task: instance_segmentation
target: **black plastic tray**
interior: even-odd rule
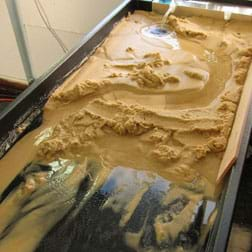
[[[241,6],[252,6],[252,1],[250,0],[225,0],[217,1],[219,0],[215,0],[212,2],[222,3],[220,2],[225,3],[232,4],[238,6],[236,5]],[[205,1],[209,2],[207,0],[203,0],[201,1]]]
[[[126,0],[117,8],[112,12],[89,33],[74,50],[67,55],[63,60],[50,71],[37,80],[22,93],[17,98],[14,102],[9,105],[0,115],[0,157],[4,155],[14,144],[19,138],[39,124],[41,120],[42,110],[43,106],[47,100],[47,98],[54,89],[61,84],[66,77],[76,68],[82,63],[84,58],[86,57],[100,44],[113,28],[113,25],[129,12],[140,9],[148,11],[152,11],[152,1],[134,1]],[[252,108],[250,108],[243,137],[238,159],[231,172],[220,200],[218,214],[213,228],[210,233],[206,246],[205,251],[221,252],[226,250],[229,235],[232,222],[233,213],[241,176],[250,134],[252,117]]]

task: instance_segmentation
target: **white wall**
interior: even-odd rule
[[[15,37],[12,29],[6,5],[4,0],[0,0],[0,77],[9,78],[24,79],[25,81],[25,76],[21,61],[16,43]]]
[[[40,0],[41,3],[46,13],[51,25],[55,30],[68,49],[70,49],[75,46],[83,35],[89,31],[124,0]],[[34,0],[17,0],[19,9],[23,22],[27,37],[34,71],[37,77],[46,71],[51,66],[60,60],[65,54],[59,44],[48,30],[43,22],[35,5]],[[7,65],[0,61],[0,75],[11,75],[20,78],[24,78],[24,73],[21,65],[20,64],[20,58],[15,43],[15,39],[10,24],[4,0],[0,0],[0,57],[8,59]]]
[[[46,11],[51,24],[55,29],[67,31],[73,31],[79,33],[85,33],[88,31],[104,17],[114,8],[124,1],[122,0],[40,0],[41,3]],[[18,0],[19,5],[24,19],[24,23],[29,25],[44,26],[44,25],[39,15],[33,0]]]

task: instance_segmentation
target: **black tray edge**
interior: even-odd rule
[[[115,9],[106,17],[89,33],[82,40],[78,46],[74,49],[52,69],[36,80],[25,90],[17,97],[15,101],[10,104],[4,109],[0,115],[0,159],[16,141],[19,140],[21,135],[24,135],[18,130],[16,130],[20,125],[23,122],[31,115],[34,110],[38,110],[46,102],[47,98],[50,94],[71,72],[82,64],[87,56],[91,54],[98,45],[103,41],[113,28],[113,25],[130,12],[133,12],[136,8],[136,1],[126,0]]]
[[[239,153],[238,158],[230,173],[229,179],[225,189],[225,193],[223,195],[222,200],[222,205],[217,217],[217,221],[216,221],[211,234],[209,241],[209,247],[207,251],[219,252],[226,251],[230,234],[235,206],[239,188],[242,174],[243,172],[244,164],[246,156],[248,144],[250,139],[251,130],[252,114],[252,106],[250,106],[242,138],[241,145]]]

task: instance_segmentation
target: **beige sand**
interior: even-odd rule
[[[173,49],[174,42],[143,36],[140,29],[161,20],[159,15],[138,12],[118,24],[103,45],[96,50],[95,54],[60,87],[50,98],[45,108],[44,121],[42,126],[21,140],[0,162],[1,175],[0,190],[6,186],[12,177],[32,158],[51,160],[57,157],[77,157],[84,153],[101,157],[108,166],[124,165],[130,167],[153,170],[164,177],[190,181],[201,175],[213,184],[225,149],[237,106],[252,54],[248,41],[252,36],[252,32],[248,24],[235,21],[226,22],[207,18],[194,17],[185,19],[169,16],[168,25],[177,32],[176,39],[180,49]],[[34,147],[35,137],[45,128],[49,136]]]

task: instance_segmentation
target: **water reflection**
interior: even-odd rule
[[[0,207],[0,212],[5,211],[10,213],[14,210],[8,203],[12,196],[20,192],[27,180],[27,176],[35,178],[37,174],[47,172],[48,182],[37,186],[21,203],[16,205],[12,220],[10,217],[11,228],[0,227],[1,232],[0,248],[10,248],[20,236],[16,234],[16,229],[22,230],[22,236],[29,237],[29,241],[33,241],[31,246],[38,252],[63,251],[104,251],[104,247],[110,251],[158,251],[183,249],[187,251],[195,251],[202,248],[209,229],[209,220],[216,207],[215,202],[205,199],[203,191],[195,190],[193,185],[189,186],[181,185],[168,181],[154,173],[123,167],[117,167],[105,174],[104,169],[100,163],[94,160],[86,159],[82,162],[60,159],[45,165],[34,163],[30,164],[22,173],[23,181],[9,189]],[[21,222],[28,223],[33,229],[40,230],[40,239],[28,228],[22,227]],[[47,223],[42,228],[38,225],[42,222]],[[49,222],[48,216],[52,216]]]
[[[147,38],[157,39],[161,41],[170,46],[174,49],[180,49],[180,46],[176,33],[170,30],[169,31],[169,27],[160,23],[156,23],[158,24],[153,24],[149,26],[146,26],[141,29],[141,33]]]

